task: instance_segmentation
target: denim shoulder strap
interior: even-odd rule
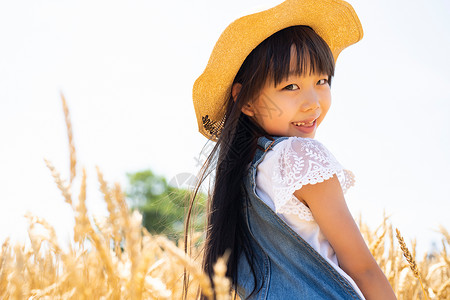
[[[256,166],[261,162],[263,157],[265,153],[271,149],[277,144],[282,141],[289,138],[290,137],[274,136],[262,136],[258,138],[257,145],[257,150],[252,162],[252,166]]]

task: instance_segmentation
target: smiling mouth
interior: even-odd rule
[[[293,125],[300,127],[298,126],[309,127],[314,126],[317,119],[317,118],[312,121],[308,123],[302,122],[292,122],[292,124],[295,124]]]
[[[297,130],[303,134],[311,134],[315,131],[317,124],[316,125],[317,119],[313,119],[315,120],[309,123],[297,122],[295,122],[291,123],[295,126],[296,130]],[[305,125],[300,125],[303,124]],[[299,125],[296,125],[297,124]]]

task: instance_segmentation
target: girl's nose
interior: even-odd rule
[[[304,92],[302,96],[303,96],[301,102],[301,110],[304,111],[314,110],[318,108],[319,108],[319,97],[317,93],[317,92],[312,89],[309,90]]]

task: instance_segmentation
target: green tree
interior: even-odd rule
[[[143,225],[150,232],[156,234],[163,234],[173,240],[177,240],[183,236],[184,226],[184,222],[189,206],[190,190],[176,187],[169,185],[164,177],[155,175],[151,170],[144,170],[134,173],[127,174],[129,185],[127,192],[127,196],[131,201],[131,207],[139,210],[143,216]],[[198,198],[197,210],[194,214],[193,224],[196,231],[204,230],[206,195],[202,193]]]

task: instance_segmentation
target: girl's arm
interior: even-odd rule
[[[306,202],[321,230],[335,251],[341,268],[353,279],[367,300],[376,299],[384,300],[391,299],[397,299],[387,279],[371,254],[346,204],[341,186],[335,174],[333,177],[320,183],[305,185],[293,193],[297,198]]]

